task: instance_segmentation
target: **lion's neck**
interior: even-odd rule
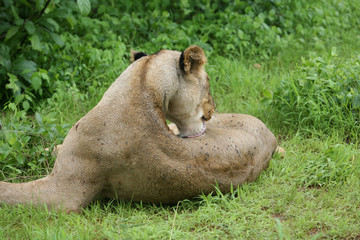
[[[114,106],[115,104],[120,111],[129,111],[125,109],[135,107],[136,104],[138,108],[145,107],[144,100],[150,102],[154,101],[157,104],[152,104],[151,108],[158,108],[165,117],[169,104],[173,97],[179,89],[179,84],[180,74],[179,69],[174,68],[175,63],[169,62],[165,64],[156,64],[156,60],[150,64],[142,61],[140,58],[138,61],[132,64],[122,73],[105,93],[98,105],[109,105]],[[144,109],[145,111],[156,110],[147,108],[149,109]]]
[[[161,101],[162,111],[164,111],[164,115],[167,112],[169,104],[172,99],[178,90],[179,88],[179,76],[180,74],[177,69],[173,67],[171,68],[166,65],[156,69],[151,69],[146,75],[146,83],[149,88],[145,90],[149,90],[153,93],[156,93]],[[169,69],[173,69],[170,72]]]

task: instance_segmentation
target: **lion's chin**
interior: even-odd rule
[[[202,121],[202,126],[200,128],[188,130],[186,131],[180,131],[179,137],[186,138],[195,138],[200,136],[204,134],[206,130],[206,125],[204,121]]]

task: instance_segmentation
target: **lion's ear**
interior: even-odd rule
[[[203,66],[207,61],[207,59],[202,48],[201,48],[197,46],[193,45],[189,47],[184,51],[181,54],[179,62],[180,62],[180,68],[186,72],[186,73],[195,72],[199,70],[199,68]]]
[[[147,54],[143,52],[139,52],[132,50],[131,51],[131,59],[130,57],[131,62],[133,62],[141,58],[142,57],[147,56]]]

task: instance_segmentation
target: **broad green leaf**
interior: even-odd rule
[[[3,57],[1,54],[0,56],[0,65],[4,67],[5,69],[5,70],[9,71],[9,70],[11,67],[11,62],[9,58]]]
[[[3,34],[1,33],[8,31],[11,26],[8,22],[2,21],[0,21],[0,34]]]
[[[43,20],[39,21],[39,24],[47,29],[47,32],[54,32],[55,30],[55,26],[47,21],[45,20],[47,19],[41,19]]]
[[[17,163],[22,165],[23,163],[24,165],[25,160],[24,156],[21,154],[20,154],[16,156]]]
[[[12,7],[10,6],[14,3],[13,2],[12,0],[4,0],[3,2],[5,6],[6,9],[10,7]]]
[[[21,136],[22,143],[26,144],[27,143],[28,143],[31,138],[30,136],[23,136],[22,138]]]
[[[244,39],[244,32],[240,29],[238,29],[238,36],[240,39]]]
[[[5,41],[6,41],[12,37],[18,32],[19,28],[19,26],[12,26],[8,31],[5,37]]]
[[[69,10],[65,8],[56,8],[55,10],[47,14],[47,17],[51,17],[66,18],[68,16]]]
[[[11,67],[11,62],[9,54],[10,50],[10,48],[4,44],[0,44],[0,65],[4,67],[8,72]]]
[[[42,51],[42,47],[41,42],[39,37],[36,33],[34,34],[29,38],[31,42],[32,46],[33,49],[35,50]]]
[[[76,23],[76,19],[71,15],[69,15],[66,19],[69,24],[70,24],[72,29],[73,29]]]
[[[27,21],[25,24],[25,28],[27,32],[31,35],[35,32],[36,29],[35,26],[32,21]]]
[[[13,4],[11,4],[10,9],[11,7],[11,11],[13,15],[13,16],[15,19],[15,21],[21,18],[18,16],[18,11],[19,11],[17,7]]]
[[[32,102],[32,99],[30,95],[26,94],[24,94],[24,98],[28,100],[30,102]]]
[[[85,16],[89,14],[91,9],[91,5],[90,0],[77,0],[77,3],[80,10],[81,14]]]
[[[264,97],[267,98],[272,98],[272,94],[269,90],[265,89],[263,92]]]
[[[12,146],[14,145],[17,139],[17,137],[15,133],[10,132],[6,132],[6,139],[8,143]]]
[[[10,49],[9,47],[4,44],[0,44],[0,55],[7,58],[9,57]]]
[[[22,102],[22,106],[25,111],[27,111],[30,107],[30,105],[28,101],[26,100]]]
[[[24,20],[20,18],[16,18],[14,22],[15,24],[16,25],[21,27],[22,24],[23,26]]]
[[[64,43],[61,39],[59,35],[54,33],[50,33],[51,38],[55,41],[54,42],[60,46],[63,46],[64,44]]]
[[[10,153],[12,149],[9,145],[5,143],[6,144],[0,144],[0,153],[4,158]]]
[[[52,18],[49,18],[45,20],[54,27],[56,32],[58,32],[59,28],[59,24],[54,20]]]
[[[33,88],[33,89],[37,91],[39,88],[40,90],[40,88],[42,84],[42,79],[38,76],[33,76],[31,79],[31,84]],[[36,75],[35,73],[34,75]]]
[[[39,69],[39,71],[40,75],[43,80],[46,80],[47,83],[50,84],[50,79],[48,75],[46,70],[42,69]]]
[[[32,61],[27,60],[22,58],[18,59],[16,59],[12,64],[12,69],[15,73],[20,75],[30,83],[31,83],[31,78],[32,74],[36,71],[37,67],[36,63]]]
[[[42,10],[42,9],[44,5],[44,0],[38,0],[34,1],[36,2],[36,9],[38,10]]]

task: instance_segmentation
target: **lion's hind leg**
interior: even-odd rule
[[[29,182],[23,183],[16,183],[0,182],[0,204],[17,205],[21,204],[30,205],[37,207],[41,207],[45,205],[50,209],[79,212],[82,208],[86,207],[95,196],[101,191],[103,186],[102,182],[94,178],[89,178],[89,176],[81,173],[81,171],[75,169],[72,171],[68,169],[60,169],[55,166],[52,173],[44,178]]]

